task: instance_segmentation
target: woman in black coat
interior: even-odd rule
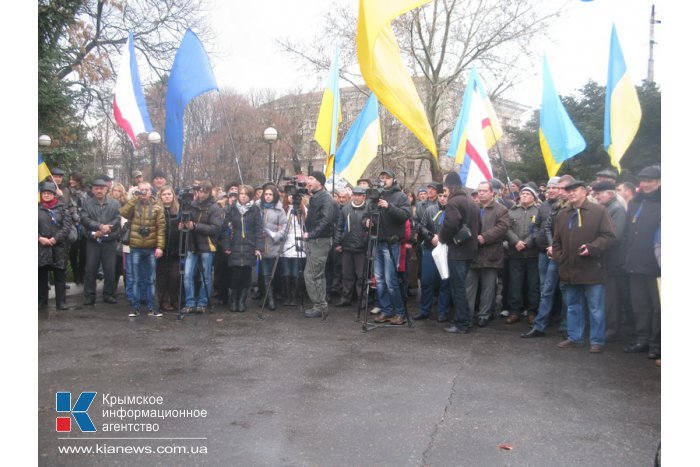
[[[228,206],[224,223],[225,234],[222,243],[224,251],[228,258],[228,265],[231,269],[231,291],[229,298],[231,303],[229,310],[233,312],[245,312],[245,304],[247,297],[247,291],[251,283],[252,268],[256,263],[256,259],[260,259],[263,246],[263,238],[262,219],[260,211],[253,201],[254,189],[248,185],[242,185],[239,189],[239,197],[235,204]]]
[[[46,182],[41,185],[40,200],[38,207],[38,271],[39,307],[48,306],[49,274],[53,270],[55,289],[56,307],[59,311],[68,309],[66,302],[66,270],[68,254],[67,240],[71,229],[71,217],[69,207],[56,197],[56,186],[51,182]]]
[[[180,220],[179,203],[176,197],[174,188],[168,184],[161,188],[158,196],[163,206],[166,220],[166,242],[162,257],[156,260],[156,288],[160,311],[172,311],[180,308],[179,244],[180,234],[178,227]]]

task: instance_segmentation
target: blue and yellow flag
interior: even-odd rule
[[[328,179],[333,170],[334,162],[333,158],[336,152],[338,126],[342,119],[340,104],[339,81],[338,48],[337,46],[332,60],[329,75],[324,92],[319,112],[314,138],[327,154],[326,162],[325,175]]]
[[[549,177],[554,177],[564,161],[582,152],[586,147],[586,142],[571,120],[554,86],[553,80],[549,68],[546,55],[543,61],[543,85],[539,135],[540,144]]]
[[[624,58],[618,38],[615,25],[613,24],[611,38],[608,75],[605,104],[604,131],[604,148],[609,154],[612,165],[621,170],[620,161],[634,139],[639,128],[642,115],[641,108],[635,87],[628,73]]]
[[[372,93],[361,112],[356,119],[338,148],[335,163],[335,171],[345,179],[353,183],[360,178],[370,163],[377,155],[377,149],[381,142],[381,134],[378,110],[378,102],[376,96]]]
[[[379,101],[419,139],[437,160],[437,150],[433,134],[425,110],[412,79],[401,58],[399,46],[391,25],[393,19],[417,7],[429,2],[431,0],[360,0],[357,35],[357,55],[361,72],[367,85],[376,95]]]
[[[47,177],[51,177],[51,172],[47,165],[44,161],[42,156],[40,152],[38,155],[38,181],[39,183],[46,179]]]

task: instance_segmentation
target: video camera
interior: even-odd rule
[[[180,204],[181,222],[188,223],[191,219],[191,211],[192,203],[194,200],[195,192],[199,190],[199,187],[190,186],[192,187],[185,187],[177,190],[177,196],[179,204]]]
[[[306,182],[298,181],[296,176],[292,176],[290,177],[283,177],[282,179],[287,182],[284,186],[284,191],[285,195],[290,196],[288,195],[297,196],[308,195],[309,193]]]
[[[368,201],[376,203],[381,197],[384,191],[385,181],[380,179],[376,179],[371,181],[370,187],[366,189],[366,196]]]

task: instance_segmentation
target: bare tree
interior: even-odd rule
[[[538,0],[436,0],[402,17],[392,23],[409,68],[413,70],[418,90],[421,95],[440,155],[445,155],[447,143],[445,138],[450,134],[458,108],[468,69],[474,64],[489,77],[485,80],[494,97],[510,87],[530,69],[534,50],[531,46],[532,41],[545,35],[549,25],[561,13],[561,9],[547,11]],[[312,44],[300,44],[287,41],[280,42],[281,47],[307,64],[309,68],[318,72],[327,69],[329,37],[337,37],[344,51],[340,76],[356,85],[362,80],[350,71],[356,69],[355,48],[356,13],[334,4],[326,17],[326,27]],[[430,161],[430,169],[434,180],[441,177],[443,170],[428,151],[416,145],[409,145],[405,151],[393,151],[399,157],[409,156]]]

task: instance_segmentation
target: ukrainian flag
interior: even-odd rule
[[[329,177],[333,170],[334,163],[333,158],[336,152],[338,126],[342,119],[340,107],[339,82],[339,72],[338,59],[339,51],[336,46],[334,55],[331,65],[330,72],[324,92],[319,112],[314,138],[327,154],[325,173],[326,177]]]
[[[624,58],[618,38],[615,25],[613,23],[611,38],[608,75],[605,104],[604,131],[604,147],[610,157],[612,165],[621,170],[620,161],[634,139],[639,128],[642,114],[635,87],[628,73]]]
[[[379,118],[377,97],[372,93],[361,112],[356,119],[338,148],[335,158],[335,171],[345,179],[351,181],[361,178],[368,165],[377,155],[377,146],[382,144]]]
[[[564,161],[582,152],[586,147],[586,142],[571,120],[562,103],[556,91],[549,68],[546,55],[543,61],[543,85],[539,135],[540,144],[549,177],[554,177]]]
[[[47,177],[51,177],[51,172],[47,165],[44,161],[40,152],[38,155],[38,181],[39,183],[46,179]]]

